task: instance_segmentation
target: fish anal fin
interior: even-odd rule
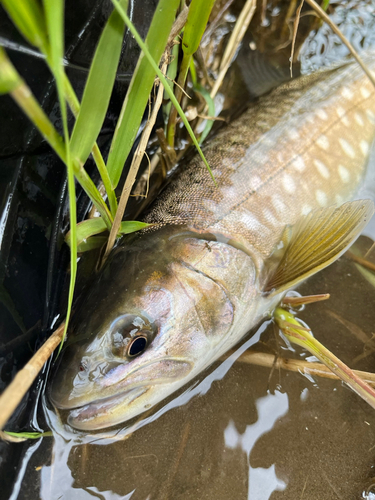
[[[279,293],[287,290],[329,265],[342,255],[360,234],[374,213],[374,203],[370,200],[357,200],[343,204],[339,207],[334,206],[318,209],[311,212],[297,223],[292,229],[289,243],[281,259],[270,273],[264,289],[265,292]]]

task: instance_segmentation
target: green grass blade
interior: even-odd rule
[[[182,42],[182,49],[186,55],[193,55],[198,48],[209,18],[215,0],[192,0],[190,6]]]
[[[127,234],[132,233],[151,226],[153,224],[148,224],[143,222],[135,221],[123,221],[120,226],[119,234]]]
[[[117,186],[124,164],[133,144],[143,116],[155,78],[156,68],[159,72],[158,64],[165,48],[168,38],[179,4],[179,0],[160,0],[153,17],[145,44],[137,34],[138,39],[142,42],[142,51],[139,59],[126,96],[116,128],[109,155],[107,165],[109,174],[113,187]],[[119,2],[115,0],[113,4],[134,36],[134,27]],[[154,61],[154,67],[149,64],[149,57]],[[143,48],[143,47],[147,47],[147,55]]]
[[[43,136],[63,161],[65,162],[65,146],[62,138],[58,133],[24,81],[19,74],[9,59],[4,49],[0,46],[0,93],[4,93],[9,92],[12,97],[23,111],[37,128]]]
[[[76,229],[76,238],[77,246],[79,246],[82,242],[86,240],[91,236],[104,232],[107,228],[105,223],[101,217],[85,220],[77,224]],[[66,243],[70,246],[71,242],[71,230],[66,234],[65,239]]]
[[[63,31],[64,21],[64,4],[63,0],[44,0],[47,27],[50,43],[51,64],[56,81],[63,125],[66,153],[66,158],[68,185],[70,217],[70,223],[72,242],[70,248],[71,263],[70,270],[70,281],[68,301],[64,332],[60,346],[60,351],[63,344],[70,318],[77,270],[77,253],[76,230],[77,221],[76,214],[76,200],[73,163],[71,159],[70,143],[67,118],[67,111],[65,98],[64,85],[65,84],[63,63],[64,49]]]
[[[76,236],[77,246],[79,249],[84,247],[83,243],[90,239],[89,238],[93,236],[101,233],[107,230],[106,225],[102,218],[98,217],[80,222],[76,227]],[[121,223],[119,231],[119,235],[123,234],[127,234],[138,231],[145,228],[151,225],[143,222],[135,221],[125,221]],[[71,231],[69,231],[65,237],[66,242],[70,247],[71,241]]]
[[[66,151],[64,142],[62,138],[58,133],[24,81],[22,79],[8,58],[5,51],[0,46],[0,90],[9,91],[12,97],[27,116],[58,155],[63,162],[67,165]],[[104,201],[95,185],[87,173],[78,162],[73,162],[74,173],[77,179],[100,213],[110,231],[113,219]],[[115,195],[111,190],[113,197]]]
[[[5,9],[18,29],[26,39],[33,45],[37,47],[44,52],[48,52],[48,43],[46,26],[41,6],[37,0],[2,0],[2,3]]]
[[[8,58],[4,49],[0,45],[0,95],[12,92],[14,89],[22,83],[22,80]]]
[[[330,370],[350,387],[371,406],[375,409],[375,390],[370,386],[338,358],[310,334],[291,313],[278,306],[274,312],[274,319],[288,340],[302,347],[307,350],[327,366]]]
[[[76,158],[84,165],[93,147],[101,129],[106,113],[111,95],[121,52],[124,29],[124,22],[118,12],[115,9],[107,21],[101,36],[91,65],[80,108],[71,138],[71,150],[72,156]],[[127,7],[127,0],[120,2],[125,10]]]
[[[38,439],[42,437],[49,437],[53,436],[53,435],[52,431],[40,432],[16,432],[4,431],[4,434],[11,437],[18,439],[20,443],[21,442],[24,441],[28,439]]]
[[[148,49],[147,45],[143,41],[128,17],[119,4],[117,0],[112,0],[112,2],[120,13],[126,24],[144,53],[163,85],[169,96],[173,104],[176,108],[190,136],[209,172],[216,186],[216,182],[206,159],[204,156],[202,151],[191,127],[184,113],[174,95],[171,87],[159,68]]]
[[[108,236],[93,236],[83,241],[77,246],[77,249],[78,253],[82,253],[86,252],[102,247],[106,244],[108,240]]]
[[[215,107],[214,100],[212,99],[208,90],[199,84],[198,83],[195,87],[194,85],[194,90],[202,95],[205,100],[208,107],[208,113],[210,117],[214,117],[215,115]],[[202,144],[206,138],[210,131],[213,125],[214,121],[212,120],[207,120],[207,122],[200,138],[200,144]]]

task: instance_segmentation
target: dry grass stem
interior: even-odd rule
[[[285,296],[282,301],[282,304],[289,305],[287,306],[297,307],[299,306],[317,302],[326,300],[330,298],[330,294],[320,294],[318,295],[314,295],[298,297],[290,296]]]
[[[357,263],[370,270],[375,272],[375,264],[363,258],[356,255],[352,252],[351,251],[347,251],[345,254],[345,256]]]
[[[168,48],[172,47],[175,42],[175,39],[179,34],[182,29],[186,23],[189,10],[188,6],[184,6],[183,10],[181,12],[178,16],[172,27],[171,32],[168,39],[167,46]]]
[[[212,100],[216,95],[228,70],[237,49],[242,40],[253,17],[256,7],[256,0],[247,0],[238,18],[222,58],[220,65],[220,69],[218,77],[210,93]],[[204,110],[204,114],[207,114],[208,107]]]
[[[142,186],[147,185],[147,192],[149,188],[149,182],[158,164],[160,159],[158,154],[161,154],[161,148],[159,147],[154,154],[149,162],[149,167],[148,172],[143,174],[137,183],[135,187],[134,194],[130,196],[136,197],[137,199],[141,197],[145,198],[147,195],[142,194]],[[163,180],[166,176],[166,172],[163,171]]]
[[[157,117],[158,112],[163,100],[164,88],[160,81],[157,95],[151,115],[143,131],[140,141],[133,158],[120,199],[118,207],[111,230],[107,244],[105,253],[102,260],[103,265],[115,243],[115,242],[130,194],[131,190],[136,179],[137,173],[145,152],[149,139],[151,133]],[[164,74],[168,65],[165,61],[161,69]]]
[[[329,17],[323,9],[313,0],[306,0],[307,3],[316,11],[320,18],[324,21],[330,26],[333,31],[341,40],[346,46],[349,50],[353,56],[362,68],[375,88],[375,79],[373,75],[362,60],[352,45],[337,26]]]
[[[140,165],[153,127],[156,121],[158,111],[162,103],[164,86],[159,81],[159,88],[152,113],[143,131],[140,142],[134,155],[130,169],[121,195],[119,205],[113,223],[102,262],[104,263],[115,242],[130,194],[133,185]],[[162,63],[161,71],[165,74],[167,66],[169,61],[170,49],[175,42],[176,37],[184,26],[186,22],[189,9],[185,6],[174,23],[170,34],[168,38],[167,46],[161,59]]]
[[[4,427],[7,422],[36,378],[45,363],[54,351],[56,347],[58,347],[62,339],[65,325],[64,322],[46,341],[23,368],[18,372],[13,380],[10,384],[0,396],[0,431]]]
[[[248,350],[239,357],[237,361],[240,362],[270,368],[274,367],[290,371],[299,372],[303,374],[307,374],[335,380],[342,380],[334,374],[331,370],[321,363],[317,362],[306,362],[308,361],[294,359],[277,357],[273,354],[257,352]],[[364,371],[352,370],[359,378],[370,385],[375,386],[375,373],[365,372]],[[229,353],[225,358],[229,357]]]
[[[19,443],[23,442],[27,440],[27,438],[21,437],[17,437],[9,435],[1,431],[0,432],[0,440],[3,441],[11,443]]]
[[[296,39],[299,23],[301,12],[304,2],[304,0],[302,0],[296,12],[296,16],[295,20],[293,24],[293,28],[292,45],[291,49],[290,66],[290,75],[292,79],[293,75],[292,69],[294,56]]]

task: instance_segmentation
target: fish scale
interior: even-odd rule
[[[285,85],[260,100],[206,147],[204,152],[217,182],[217,189],[213,184],[202,161],[197,156],[159,200],[145,220],[149,222],[163,224],[186,224],[194,230],[224,234],[237,239],[248,248],[255,248],[264,256],[269,255],[286,224],[291,224],[314,208],[343,202],[352,198],[366,171],[368,152],[375,134],[375,109],[374,88],[360,67],[353,63],[331,71],[302,78]]]
[[[286,291],[336,260],[360,234],[374,212],[373,202],[369,200],[345,201],[353,199],[364,176],[375,129],[375,100],[373,88],[357,65],[348,64],[343,67],[298,79],[261,98],[206,146],[205,153],[217,182],[215,186],[199,157],[195,157],[172,181],[144,218],[152,227],[127,237],[113,250],[75,317],[61,361],[50,387],[50,398],[57,407],[69,411],[68,423],[78,429],[89,431],[118,424],[137,416],[182,387],[242,339],[247,332],[265,318],[269,318]],[[370,55],[365,58],[371,64],[374,58]]]

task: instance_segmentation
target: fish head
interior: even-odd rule
[[[75,319],[59,365],[51,384],[50,398],[55,406],[69,411],[68,422],[74,428],[89,431],[111,426],[129,420],[150,408],[181,387],[215,359],[215,352],[233,329],[235,305],[232,298],[231,282],[237,288],[244,274],[230,251],[225,257],[225,245],[187,237],[171,238],[161,231],[133,238],[130,243],[115,249],[100,273],[94,287],[90,290]],[[252,269],[247,266],[247,276],[252,275]],[[226,272],[228,276],[228,287],[224,286]]]

